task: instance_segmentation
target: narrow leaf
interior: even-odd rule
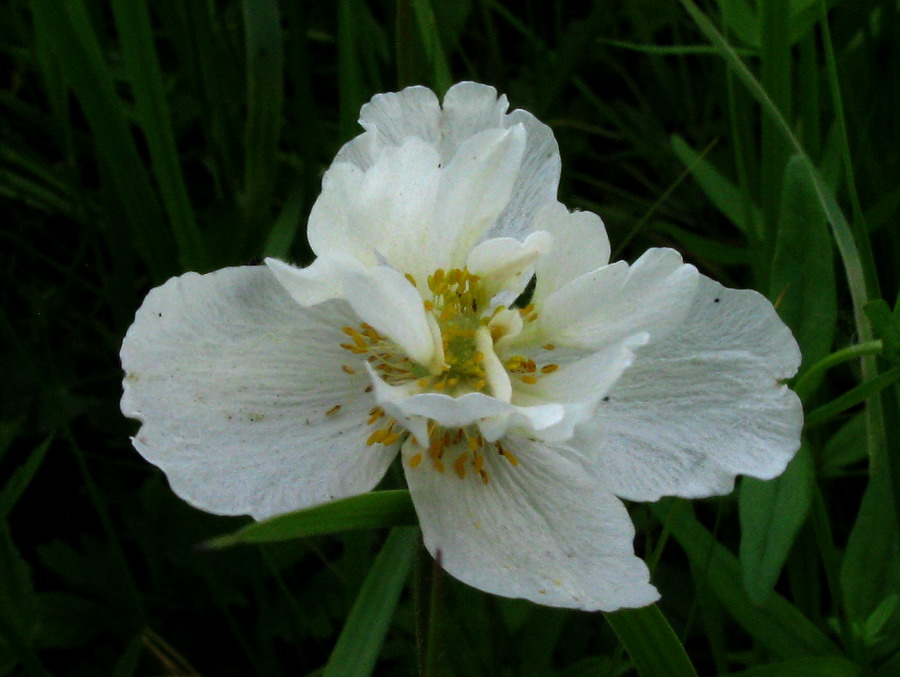
[[[784,172],[774,257],[770,281],[771,298],[776,300],[779,314],[792,331],[800,346],[803,357],[803,369],[825,357],[831,349],[837,318],[837,306],[831,237],[813,185],[802,158],[795,153],[788,162]]]
[[[26,462],[15,471],[0,492],[0,524],[4,521],[26,489],[42,463],[53,438],[49,437],[30,454]]]
[[[636,609],[625,609],[603,614],[631,658],[640,677],[696,677],[696,671],[676,635],[656,604]]]
[[[740,557],[744,586],[753,604],[762,604],[772,592],[792,547],[798,531],[807,518],[811,502],[814,477],[813,460],[808,448],[803,446],[782,475],[769,481],[763,481],[748,477],[742,478],[739,497],[739,510],[741,526]]]
[[[322,677],[363,677],[373,674],[379,651],[390,624],[399,597],[409,573],[415,553],[418,537],[418,528],[400,527],[392,530],[368,574],[352,608],[329,660],[322,673]]]
[[[263,543],[281,541],[354,529],[379,528],[415,524],[416,518],[409,492],[404,489],[372,492],[293,512],[250,524],[233,533],[212,539],[203,544],[203,548],[218,548],[243,543]]]
[[[755,667],[747,670],[729,674],[728,677],[860,677],[863,673],[862,667],[844,658],[833,656],[803,658]]]
[[[709,160],[701,157],[700,153],[690,147],[682,137],[673,134],[670,141],[672,149],[684,165],[691,169],[691,174],[717,209],[738,229],[745,234],[754,232],[761,217],[758,207],[750,201],[749,197],[716,169]],[[747,214],[751,217],[751,223],[747,222]]]
[[[707,573],[705,582],[730,614],[749,634],[776,656],[785,659],[807,655],[838,654],[838,648],[795,607],[778,594],[773,592],[762,605],[755,605],[740,584],[741,572],[737,558],[723,546],[685,509],[673,509],[674,501],[664,500],[655,505],[653,509],[660,521],[668,525],[672,534],[698,569]]]

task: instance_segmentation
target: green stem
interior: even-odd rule
[[[874,340],[849,346],[832,353],[813,365],[798,379],[793,389],[804,402],[812,394],[811,390],[818,377],[833,366],[864,356],[881,354],[883,347],[882,340]]]

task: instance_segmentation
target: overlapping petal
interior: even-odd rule
[[[449,573],[470,585],[502,596],[524,598],[546,605],[610,611],[622,607],[644,606],[658,599],[658,593],[649,583],[649,573],[644,563],[633,554],[634,528],[622,503],[583,472],[581,467],[548,448],[524,438],[511,437],[504,441],[518,458],[515,467],[489,447],[484,450],[484,470],[489,478],[487,484],[470,468],[461,480],[451,469],[440,474],[426,461],[414,469],[405,464],[407,479],[420,520],[425,545]],[[444,451],[449,460],[466,450],[462,447]]]
[[[623,499],[652,501],[666,495],[697,497],[728,493],[738,473],[766,479],[779,475],[798,449],[803,416],[799,398],[782,383],[796,372],[801,358],[794,338],[766,299],[754,291],[728,289],[704,276],[684,324],[666,340],[639,350],[634,362],[609,393],[592,418],[579,429],[569,444],[585,453],[596,476]]]
[[[381,479],[397,448],[366,447],[366,420],[371,404],[365,370],[350,375],[342,369],[347,353],[340,348],[342,326],[356,319],[345,302],[329,302],[308,310],[296,304],[265,267],[228,268],[207,275],[187,274],[170,281],[149,293],[123,343],[121,355],[125,375],[122,411],[143,423],[133,441],[140,454],[164,469],[174,491],[187,501],[212,513],[247,514],[260,518],[368,491]]]

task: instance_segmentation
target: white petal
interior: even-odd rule
[[[374,234],[368,231],[368,222],[358,219],[358,202],[365,173],[354,165],[346,162],[335,162],[323,176],[322,191],[313,206],[310,214],[307,231],[310,247],[319,256],[355,258],[370,266],[375,264],[373,249]]]
[[[504,124],[508,127],[519,124],[524,126],[527,136],[527,143],[511,197],[504,210],[489,233],[488,237],[514,237],[521,240],[526,234],[542,228],[532,222],[542,205],[556,201],[561,169],[561,163],[557,143],[550,128],[539,121],[532,114],[522,110],[515,110],[504,119]]]
[[[607,346],[583,358],[565,364],[553,373],[539,374],[537,382],[531,385],[515,380],[517,394],[529,395],[529,401],[574,402],[598,399],[606,394],[633,362],[635,350],[647,343],[649,336],[645,333],[640,333],[626,339]]]
[[[461,82],[451,87],[445,95],[442,105],[441,128],[441,146],[442,156],[448,159],[457,153],[461,145],[468,139],[486,130],[505,128],[504,119],[508,104],[505,96],[498,97],[496,90],[492,87],[474,82]]]
[[[365,175],[357,194],[349,199],[354,200],[354,214],[357,222],[366,224],[366,232],[370,234],[370,244],[394,269],[423,279],[436,269],[428,250],[423,247],[422,238],[427,229],[427,224],[436,207],[439,187],[443,172],[439,169],[440,159],[436,149],[417,138],[406,140],[400,147],[386,148]]]
[[[434,340],[419,293],[402,274],[388,267],[380,266],[364,272],[349,272],[344,279],[344,290],[347,299],[361,320],[371,325],[380,333],[388,337],[401,347],[409,358],[427,367],[435,354]]]
[[[469,252],[494,222],[509,200],[525,147],[526,135],[521,125],[507,130],[490,130],[480,133],[464,142],[445,170],[441,182],[438,202],[440,206],[431,225],[428,241],[428,248],[443,255],[443,267],[462,267]]]
[[[514,467],[490,447],[485,449],[485,469],[490,479],[486,485],[469,464],[465,478],[458,477],[451,466],[458,453],[445,449],[446,472],[441,473],[426,459],[416,468],[404,466],[427,548],[450,574],[474,587],[503,596],[528,599],[545,605],[607,611],[650,604],[659,597],[649,582],[649,573],[644,563],[633,554],[634,528],[622,503],[585,474],[583,470],[551,449],[520,437],[503,441],[517,457],[520,465]]]
[[[699,275],[694,267],[683,263],[679,253],[669,249],[651,249],[626,270],[624,262],[618,262],[581,276],[546,297],[539,308],[538,326],[555,343],[574,347],[595,348],[606,345],[641,332],[649,332],[652,341],[659,341],[681,324],[693,300]]]
[[[466,266],[469,271],[480,276],[491,297],[502,291],[508,291],[518,296],[526,287],[531,277],[535,263],[542,254],[550,249],[553,240],[547,232],[539,231],[528,236],[523,242],[510,238],[497,238],[483,241],[474,247],[467,257]]]
[[[533,300],[536,304],[547,295],[579,277],[608,264],[610,252],[610,245],[605,227],[598,216],[590,212],[570,212],[563,204],[553,202],[546,205],[535,215],[534,228],[549,232],[553,238],[552,249],[540,259],[537,269],[537,282]]]
[[[618,381],[590,421],[579,428],[570,444],[590,457],[593,469],[618,495],[631,500],[652,501],[664,495],[696,497],[730,492],[736,473],[767,479],[780,475],[798,447],[803,413],[798,397],[780,382],[796,373],[801,358],[795,341],[766,298],[752,291],[727,289],[703,276],[697,294],[684,326],[660,344],[652,344],[639,351],[633,364]]]
[[[175,492],[194,505],[219,514],[249,514],[259,518],[367,491],[380,480],[397,448],[365,447],[368,432],[365,422],[375,398],[364,391],[369,382],[361,363],[354,376],[341,370],[353,357],[338,346],[345,339],[339,328],[355,320],[347,303],[332,301],[308,310],[296,304],[265,267],[228,268],[203,276],[191,273],[171,280],[150,292],[126,336],[120,353],[125,375],[122,411],[143,424],[133,441],[140,454],[164,470]]]
[[[313,306],[327,300],[343,298],[342,279],[346,271],[357,268],[360,264],[354,259],[341,260],[328,257],[319,257],[310,265],[305,268],[299,268],[273,258],[265,258],[265,264],[277,280],[296,302],[305,307]]]
[[[335,161],[352,162],[364,170],[370,166],[384,146],[399,145],[406,139],[415,137],[438,147],[441,137],[440,127],[441,112],[437,97],[430,89],[420,86],[414,86],[395,93],[379,94],[361,108],[360,123],[367,131],[349,142],[340,150]]]

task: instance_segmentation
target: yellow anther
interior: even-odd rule
[[[478,473],[482,473],[484,462],[484,456],[479,453],[475,453],[473,459],[473,466]]]
[[[543,366],[540,371],[546,374],[554,372],[559,369],[559,365],[551,363]]]
[[[421,462],[423,458],[422,453],[417,453],[409,458],[407,462],[410,467],[414,469],[418,467]]]
[[[342,407],[342,405],[338,404],[339,405],[335,405],[326,412],[326,416],[330,416],[334,415],[338,413]]]
[[[517,458],[508,450],[504,448],[498,444],[498,449],[501,455],[514,467],[518,466],[519,462]]]
[[[368,438],[366,442],[366,446],[372,446],[382,441],[387,435],[387,431],[384,429],[379,429],[372,432]]]
[[[341,369],[346,373],[350,375],[352,375],[356,373],[356,371],[347,365],[342,365]]]
[[[519,310],[519,313],[523,316],[529,315],[534,309],[534,303],[529,303],[529,304]]]
[[[425,300],[423,303],[424,309],[427,311],[432,311],[434,308],[434,304],[433,302],[429,300]]]
[[[473,453],[480,449],[482,445],[482,440],[480,435],[476,435],[472,437],[467,437],[467,441],[469,448]]]
[[[554,350],[556,346],[555,345],[551,343],[546,344],[541,347],[546,350]]]
[[[479,474],[484,484],[488,484],[489,482],[489,476],[487,472],[488,471],[480,470]]]
[[[385,416],[383,411],[373,411],[370,415],[369,419],[367,421],[367,425],[371,425],[378,421],[381,417]]]
[[[536,365],[533,359],[529,359],[523,363],[526,371],[533,374],[536,370]]]
[[[409,273],[405,273],[405,278],[415,287],[417,287],[417,284],[415,278]]]
[[[401,435],[400,433],[392,432],[386,436],[380,443],[386,446],[390,446],[400,439]]]
[[[445,466],[440,458],[435,457],[432,459],[435,468],[440,472],[443,473],[445,472]]]
[[[525,383],[531,385],[536,384],[537,380],[536,376],[529,374],[527,374],[520,377],[520,380]]]
[[[458,475],[461,479],[465,477],[465,464],[468,459],[468,453],[464,452],[458,456],[454,462],[454,469]]]
[[[422,388],[426,388],[431,382],[431,378],[429,377],[422,377],[417,383],[417,385]]]

